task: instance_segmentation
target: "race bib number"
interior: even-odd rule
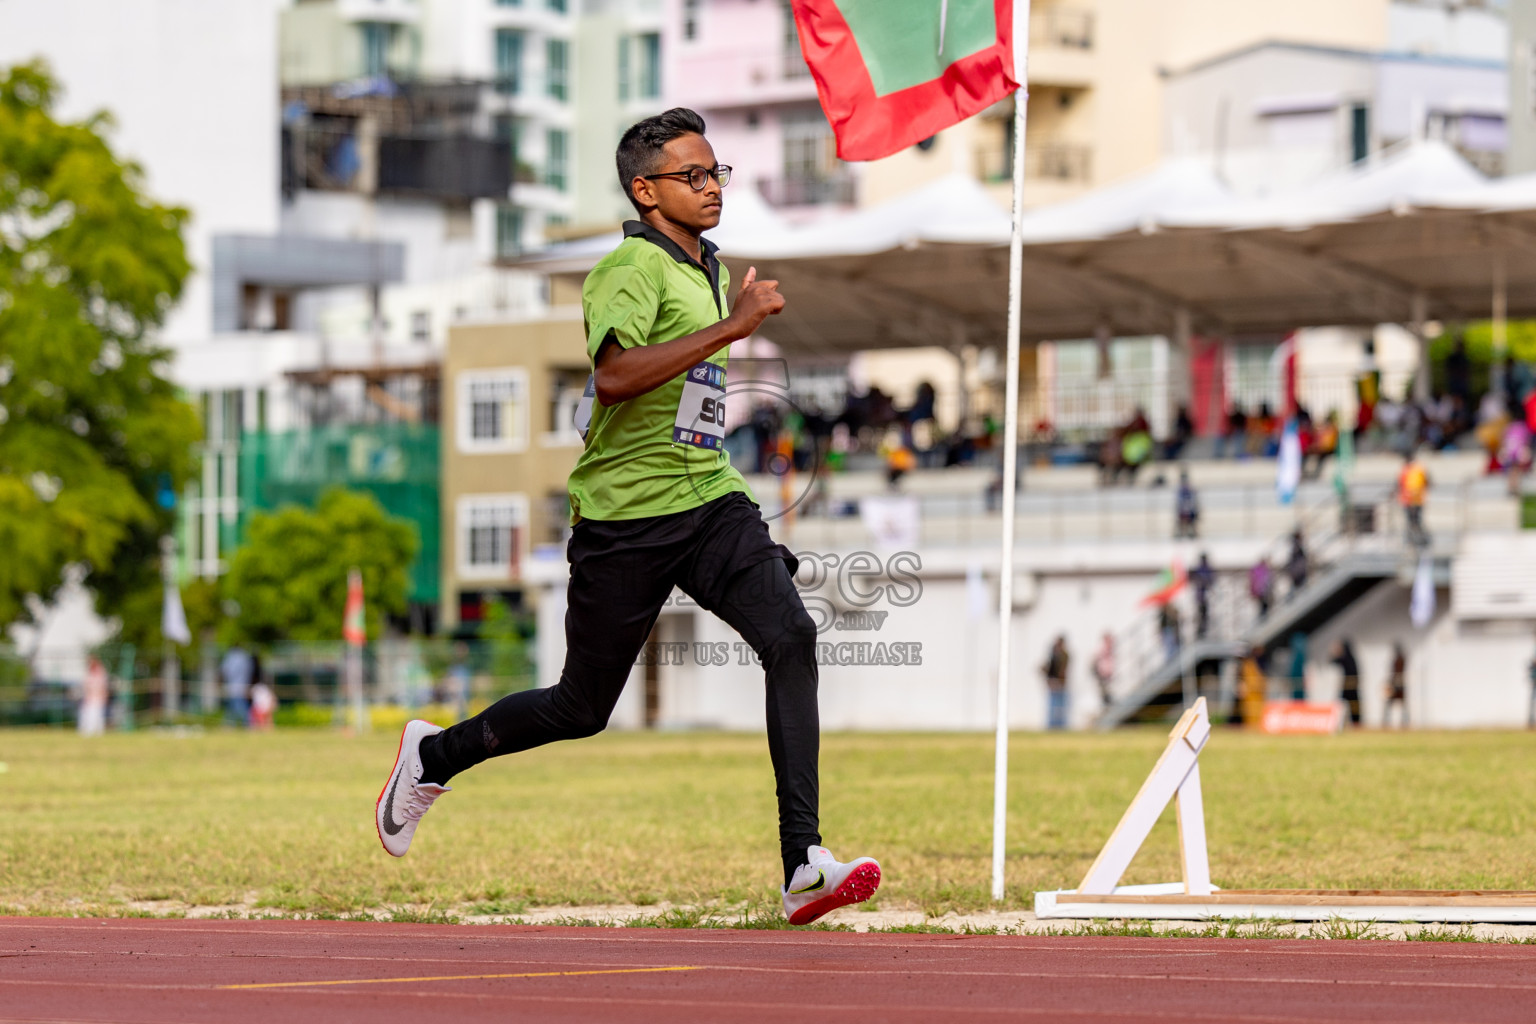
[[[707,362],[700,362],[687,372],[674,426],[674,442],[712,450],[722,450],[726,409],[725,400],[726,371],[723,367]]]

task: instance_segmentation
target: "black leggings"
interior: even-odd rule
[[[423,742],[424,781],[440,782],[484,760],[557,741],[591,736],[603,730],[668,595],[675,586],[734,628],[760,657],[766,673],[767,735],[776,781],[781,851],[787,879],[805,859],[806,846],[819,845],[818,806],[819,713],[817,703],[816,627],[793,584],[793,556],[771,540],[756,508],[741,494],[731,494],[684,513],[639,520],[578,523],[567,552],[572,567],[566,621],[567,656],[558,685],[511,693],[481,713]]]

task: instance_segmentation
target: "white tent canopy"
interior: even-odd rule
[[[1178,322],[1198,333],[1221,335],[1282,332],[1301,326],[1406,322],[1417,314],[1451,319],[1488,316],[1495,280],[1506,281],[1509,315],[1536,315],[1536,175],[1490,183],[1445,145],[1431,141],[1338,173],[1302,189],[1261,199],[1237,199],[1199,161],[1179,160],[1066,203],[1034,210],[1023,219],[1022,336],[1034,340],[1087,337],[1104,328],[1118,335],[1173,334]],[[1009,216],[974,179],[954,174],[890,202],[800,227],[787,227],[746,190],[728,196],[725,220],[714,237],[738,280],[749,264],[782,282],[789,303],[768,333],[787,352],[831,353],[919,345],[1000,344],[1005,334]],[[562,245],[522,265],[553,272],[583,273],[617,238]]]

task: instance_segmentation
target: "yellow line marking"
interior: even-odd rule
[[[555,977],[692,971],[705,969],[699,966],[665,966],[663,967],[593,970],[540,972],[385,978],[374,978],[266,983],[226,985],[217,987],[224,990],[290,988],[369,984],[427,982],[467,980]]]

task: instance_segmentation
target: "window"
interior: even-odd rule
[[[507,7],[518,7],[522,6],[522,0],[495,0],[496,6]]]
[[[424,343],[430,341],[430,312],[426,310],[418,310],[411,313],[411,336],[413,342]]]
[[[459,498],[457,504],[458,552],[458,570],[461,577],[487,579],[519,579],[523,553],[528,537],[529,504],[527,496],[519,494],[497,494],[493,495],[467,495]]]
[[[783,48],[782,59],[783,76],[788,79],[809,77],[810,71],[803,57],[800,42],[791,4],[788,0],[782,0],[783,31],[782,44]]]
[[[1370,150],[1369,123],[1369,106],[1359,102],[1351,107],[1351,162],[1358,163],[1368,158]]]
[[[527,447],[529,431],[528,378],[526,369],[514,368],[465,372],[460,376],[458,391],[458,426],[459,450],[468,453],[505,453],[522,451]]]
[[[639,51],[639,78],[636,89],[638,96],[644,99],[658,99],[661,94],[661,52],[660,35],[656,33],[640,34],[636,39]]]
[[[508,95],[518,95],[521,91],[524,32],[508,29],[497,29],[495,33],[495,70],[498,91]]]
[[[505,204],[497,207],[496,234],[497,255],[504,258],[515,257],[523,252],[522,242],[525,220],[524,210],[520,207]]]
[[[830,126],[820,110],[814,109],[786,113],[782,119],[783,141],[783,174],[787,180],[822,180],[840,170],[836,155],[835,139]]]
[[[569,133],[560,129],[549,129],[547,133],[546,172],[545,176],[547,185],[564,191],[567,186],[567,173],[569,142]]]
[[[388,69],[388,57],[396,26],[387,23],[373,22],[361,22],[359,26],[362,39],[362,75],[370,77],[386,74]]]
[[[546,0],[546,4],[549,10],[564,13],[568,10],[567,0]]]
[[[550,384],[548,429],[543,441],[544,445],[579,445],[583,442],[575,424],[575,414],[584,392],[590,370],[585,367],[552,367],[549,374]]]
[[[548,39],[546,43],[547,83],[547,94],[552,98],[563,101],[567,99],[568,91],[569,44],[566,40],[556,39]]]
[[[628,100],[630,96],[631,64],[631,53],[632,41],[629,36],[621,36],[618,40],[618,59],[617,66],[618,88],[618,98],[622,101]]]
[[[698,38],[700,25],[700,10],[701,4],[700,0],[683,0],[682,9],[682,35],[685,40],[693,40]]]

